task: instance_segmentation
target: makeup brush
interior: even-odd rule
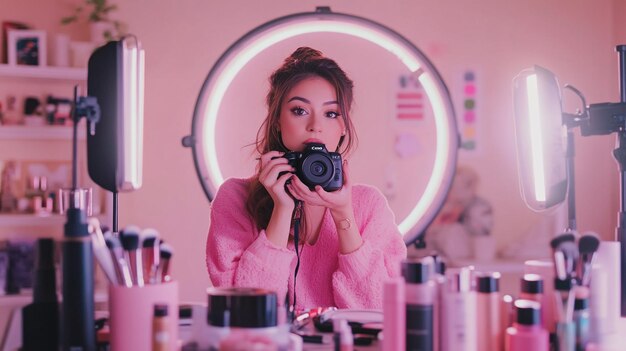
[[[142,240],[142,249],[143,271],[143,275],[146,283],[152,284],[156,284],[157,271],[160,257],[159,246],[159,232],[152,228],[146,228],[141,232]]]
[[[167,244],[162,242],[159,247],[160,251],[160,258],[159,267],[161,282],[168,282],[171,280],[171,276],[169,275],[170,263],[171,258],[173,254],[173,250],[171,246]]]
[[[556,344],[559,351],[568,351],[575,350],[575,326],[573,322],[574,302],[575,304],[574,293],[575,280],[569,278],[564,280],[555,278],[554,282],[555,292],[555,297],[557,316],[556,332],[557,340]]]
[[[555,275],[558,279],[563,280],[567,278],[567,270],[566,266],[564,252],[558,250],[554,252],[553,257],[555,273]]]
[[[550,244],[552,249],[554,250],[563,242],[575,242],[575,238],[574,234],[570,232],[568,232],[560,234],[551,240]]]
[[[567,267],[565,254],[558,250],[559,245],[565,242],[574,242],[576,237],[571,233],[567,232],[558,235],[550,241],[550,245],[552,249],[555,276],[561,279],[565,279],[567,275]]]
[[[124,255],[129,265],[132,278],[133,278],[133,283],[138,286],[143,286],[144,282],[143,275],[143,271],[141,257],[141,250],[139,249],[140,239],[140,229],[135,226],[129,226],[124,228],[120,234],[120,238],[122,246],[124,249]]]
[[[123,285],[127,287],[132,287],[133,284],[129,268],[127,262],[124,258],[122,246],[118,238],[111,235],[105,235],[105,242],[110,254],[116,274],[118,284]]]
[[[557,248],[557,250],[563,252],[565,260],[566,270],[568,279],[576,276],[576,267],[579,257],[579,252],[575,242],[573,241],[562,241]]]
[[[93,251],[97,261],[110,282],[114,284],[119,284],[115,271],[113,262],[107,248],[103,232],[102,232],[99,220],[94,217],[88,218],[88,230],[91,236]]]
[[[595,253],[598,249],[600,241],[596,233],[591,232],[587,232],[579,239],[578,246],[580,255],[580,259],[578,267],[578,276],[581,286],[589,287],[590,282],[591,278],[591,270],[593,259]]]

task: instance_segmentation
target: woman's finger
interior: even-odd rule
[[[262,155],[261,154],[260,160],[262,164],[266,164],[269,161],[275,158],[279,158],[283,156],[284,154],[284,152],[278,151],[270,151],[266,153]]]
[[[350,174],[349,163],[347,159],[346,158],[343,162],[342,168],[343,170],[343,186],[348,186],[348,188],[351,184],[349,176]]]
[[[304,190],[300,187],[298,183],[302,184],[300,180],[294,175],[291,180],[291,183],[289,184],[290,188],[289,189],[294,192],[293,193],[297,195],[300,200],[305,200],[307,199],[310,192],[308,189]]]
[[[275,182],[272,186],[274,192],[276,192],[286,188],[286,182],[291,178],[292,174],[291,173],[287,173],[282,175],[275,181]]]
[[[320,198],[322,200],[327,203],[333,202],[332,201],[332,195],[324,190],[322,186],[317,185],[314,190],[316,193]]]
[[[271,151],[267,153],[262,155],[259,159],[259,172],[264,171],[262,170],[268,167],[273,163],[280,163],[280,161],[276,162],[272,162],[272,161],[279,160],[286,160],[285,158],[281,157],[284,153],[277,151]]]
[[[293,184],[303,193],[312,193],[311,189],[301,181],[298,177],[294,177]]]
[[[279,176],[280,172],[286,172],[290,173],[294,170],[292,166],[286,163],[280,163],[276,164],[272,163],[263,169],[262,169],[259,175],[259,181],[264,184],[273,184]],[[270,162],[276,161],[275,159]]]
[[[286,187],[290,195],[294,198],[300,201],[304,201],[304,199],[302,197],[294,187],[292,183],[290,183],[286,185]]]

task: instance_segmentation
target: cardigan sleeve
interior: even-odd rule
[[[275,291],[278,295],[279,299],[287,293],[290,266],[295,256],[294,252],[286,248],[281,248],[268,241],[264,230],[257,231],[253,221],[247,213],[245,202],[247,192],[245,183],[241,180],[228,180],[220,188],[212,204],[210,225],[206,245],[206,265],[212,284],[217,287],[246,287],[261,288]]]
[[[378,309],[382,308],[382,298],[383,284],[386,279],[400,275],[400,264],[407,254],[406,246],[395,222],[395,218],[384,197],[377,189],[370,187],[364,187],[355,194],[353,189],[353,201],[355,209],[355,216],[363,241],[362,246],[355,251],[347,254],[338,254],[338,269],[334,272],[332,281],[335,302],[339,308],[367,308]]]

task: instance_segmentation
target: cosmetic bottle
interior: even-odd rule
[[[491,273],[476,273],[476,300],[477,349],[479,351],[487,351],[498,350],[501,346],[500,313],[500,302],[499,285],[500,273],[495,272]]]
[[[512,327],[507,328],[505,336],[505,351],[548,351],[549,347],[549,341],[548,332],[541,326],[540,319],[540,304],[534,301],[520,299],[515,301],[514,306],[516,319]]]
[[[619,335],[620,317],[620,255],[620,243],[611,241],[601,241],[599,248],[594,257],[594,262],[592,266],[592,277],[590,285],[590,294],[589,301],[591,341],[599,345],[603,346],[611,343],[615,336]]]
[[[540,303],[540,305],[543,300],[543,288],[544,286],[542,277],[540,275],[536,274],[529,273],[524,275],[521,280],[521,284],[520,288],[521,292],[520,295],[520,299],[534,301]]]
[[[86,211],[79,206],[78,201],[74,202],[66,212],[67,220],[64,226],[64,239],[62,243],[62,274],[64,278],[62,282],[63,301],[61,312],[61,342],[64,350],[95,351],[96,342],[94,316],[95,312],[94,299],[94,258],[91,238],[86,221]]]
[[[152,351],[168,351],[170,342],[169,328],[168,309],[168,304],[154,304],[154,310],[152,328]]]
[[[476,296],[475,292],[471,290],[472,280],[472,271],[469,267],[448,269],[446,273],[446,282],[445,287],[442,293],[442,313],[441,336],[441,351],[476,351],[477,347],[477,334],[476,325],[477,321],[476,312]]]
[[[22,350],[27,351],[59,350],[59,307],[56,288],[56,271],[54,263],[54,240],[49,238],[43,238],[37,240],[34,279],[33,302],[22,309]]]
[[[504,350],[504,335],[507,329],[512,326],[515,319],[514,306],[513,307],[514,300],[511,295],[505,295],[501,297],[500,304],[500,330],[502,334],[500,350]]]
[[[445,274],[446,265],[439,255],[433,255],[433,268],[431,278],[435,285],[435,295],[433,319],[434,323],[433,332],[433,340],[434,350],[438,351],[441,347],[441,323],[442,293],[446,283]]]
[[[433,315],[433,306],[435,298],[435,289],[434,284],[430,277],[432,258],[428,257],[420,259],[408,259],[402,262],[402,274],[405,280],[405,284],[406,292],[405,296],[406,310],[406,351],[433,351],[433,328],[434,324]]]
[[[590,326],[589,297],[589,291],[587,287],[579,286],[575,290],[575,295],[574,312],[573,317],[576,330],[576,351],[585,351],[586,347],[589,342]]]
[[[544,329],[548,329],[545,321],[548,319],[547,310],[542,304],[544,300],[544,284],[541,275],[529,273],[524,275],[521,280],[520,295],[520,299],[528,300],[533,301],[540,303],[541,307],[541,322]]]
[[[405,339],[406,335],[405,330],[406,325],[405,310],[405,284],[403,278],[391,278],[384,283],[383,292],[383,332],[382,351],[396,351],[405,349]]]
[[[548,331],[550,333],[554,336],[556,323],[556,310],[554,294],[554,286],[552,283],[555,277],[554,268],[554,263],[549,260],[530,260],[525,262],[524,271],[526,274],[530,273],[539,275],[543,281],[543,293],[541,301],[541,309],[542,323]]]

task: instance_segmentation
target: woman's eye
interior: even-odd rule
[[[333,118],[333,119],[338,117],[340,116],[339,113],[338,113],[334,111],[330,111],[326,113],[326,116],[329,118]]]
[[[305,109],[298,107],[294,107],[296,108],[292,108],[291,111],[294,115],[301,116],[306,114],[306,110],[303,110]]]

